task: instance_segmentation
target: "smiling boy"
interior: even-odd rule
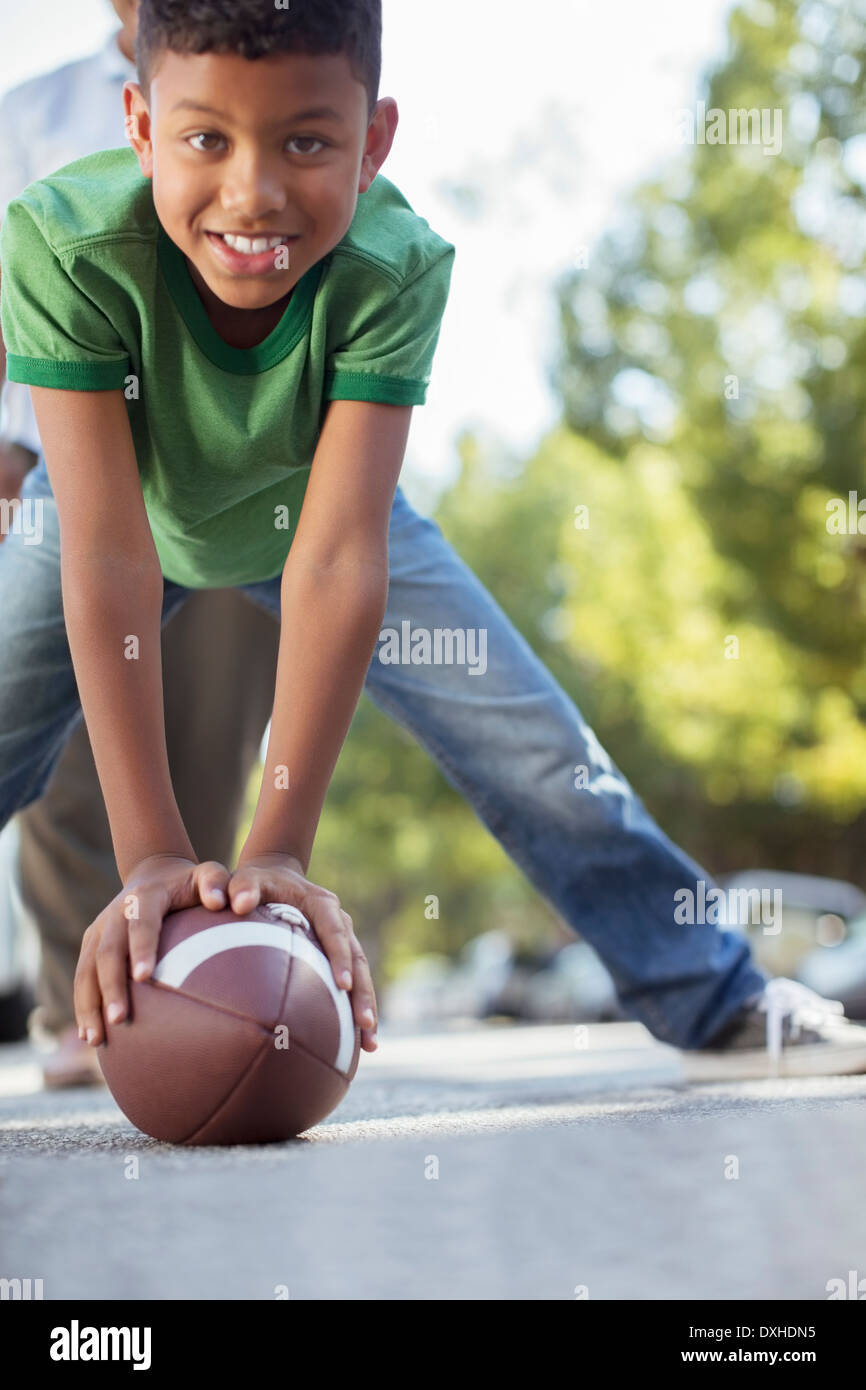
[[[131,150],[110,151],[67,167],[11,202],[0,235],[3,325],[10,379],[30,384],[49,474],[29,491],[56,504],[62,541],[29,548],[10,535],[0,554],[0,822],[38,796],[83,706],[124,888],[86,932],[75,983],[76,1020],[93,1045],[127,1009],[127,974],[149,975],[164,913],[197,902],[246,914],[261,900],[293,902],[313,920],[341,986],[350,990],[365,1050],[375,1049],[376,1005],[366,958],[336,894],[304,877],[323,801],[362,688],[420,741],[541,893],[602,954],[626,1011],[662,1039],[692,1051],[694,1073],[719,1078],[763,1074],[762,1030],[792,1075],[866,1069],[866,1034],[825,1001],[788,981],[766,981],[740,932],[679,922],[675,904],[710,878],[662,833],[569,699],[431,520],[416,516],[397,486],[414,406],[424,402],[455,254],[379,172],[395,138],[397,104],[378,95],[381,42],[380,0],[297,0],[285,11],[264,0],[142,0],[137,54],[140,82],[124,89]],[[259,802],[236,870],[198,859],[179,815],[166,762],[159,648],[160,628],[197,588],[233,586],[282,621],[273,717]],[[385,613],[389,630],[485,632],[485,671],[373,659]]]
[[[103,1040],[102,1007],[111,1023],[127,1013],[126,972],[149,976],[164,913],[197,902],[248,913],[262,900],[292,901],[311,917],[341,986],[350,989],[364,1048],[375,1049],[375,999],[365,956],[336,895],[304,877],[325,795],[360,694],[386,609],[389,519],[414,406],[424,401],[454,254],[379,173],[398,125],[395,101],[377,100],[381,42],[376,0],[295,5],[290,13],[259,0],[199,5],[197,21],[171,0],[141,6],[137,51],[140,83],[125,87],[127,130],[133,149],[92,156],[37,184],[10,205],[2,228],[3,310],[9,378],[30,384],[60,524],[63,601],[68,641],[124,888],[86,932],[75,983],[76,1019],[91,1043]],[[177,809],[165,753],[159,627],[188,589],[228,586],[282,609],[281,637],[273,717],[260,798],[237,869],[198,861]],[[72,671],[38,693],[49,741],[61,740],[75,707]],[[33,763],[21,758],[18,793],[34,780]]]

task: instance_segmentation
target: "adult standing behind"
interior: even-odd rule
[[[178,806],[200,857],[229,862],[247,784],[272,708],[280,625],[232,591],[202,591],[194,595],[162,633],[167,745]],[[102,1082],[95,1051],[79,1040],[73,1009],[73,981],[84,931],[122,887],[117,873],[107,817],[86,729],[82,721],[65,749],[45,794],[11,821],[0,837],[0,860],[18,867],[0,883],[0,942],[22,933],[27,915],[37,924],[41,947],[36,1009],[29,1022],[35,1033],[58,1043],[42,1068],[47,1087]],[[136,78],[133,56],[138,0],[110,0],[122,26],[96,54],[29,81],[9,92],[0,103],[0,216],[28,184],[87,154],[124,145],[123,83]],[[0,498],[16,498],[27,473],[41,461],[41,447],[27,387],[5,381],[5,349],[0,335],[0,386],[4,387],[0,425]],[[15,989],[6,999],[7,1038],[15,1035]]]

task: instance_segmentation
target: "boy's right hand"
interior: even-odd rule
[[[181,856],[157,855],[141,860],[130,873],[121,891],[85,931],[74,982],[74,1009],[80,1037],[96,1047],[104,1041],[103,1008],[109,1023],[121,1022],[128,1014],[128,977],[131,972],[136,980],[146,980],[155,968],[157,949],[164,917],[171,911],[202,905],[215,911],[226,906],[229,869],[215,860],[202,863]]]

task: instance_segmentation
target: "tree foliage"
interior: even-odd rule
[[[562,339],[555,377],[563,420],[521,467],[471,434],[460,440],[461,474],[436,511],[442,528],[574,700],[663,827],[713,873],[754,864],[835,874],[866,883],[862,850],[866,785],[864,614],[866,547],[856,508],[864,486],[866,331],[866,137],[863,133],[864,0],[745,0],[730,15],[728,51],[701,84],[706,109],[781,111],[783,140],[777,155],[745,142],[678,145],[661,175],[637,188],[583,270],[570,270],[557,285]],[[329,794],[310,872],[348,903],[382,980],[421,950],[452,954],[479,931],[506,924],[520,940],[551,939],[558,930],[553,915],[422,751],[365,700],[360,705]],[[832,525],[834,498],[849,518],[853,491],[854,526]],[[439,901],[439,917],[424,910],[431,894]]]

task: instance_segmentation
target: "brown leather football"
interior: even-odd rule
[[[349,994],[336,986],[330,966],[311,924],[296,907],[285,904],[264,904],[245,916],[197,907],[168,914],[163,923],[154,974],[143,983],[130,979],[130,1021],[105,1025],[106,1045],[98,1049],[103,1075],[116,1102],[133,1125],[157,1139],[188,1145],[260,1143],[287,1140],[317,1124],[340,1103],[358,1067],[361,1034],[353,1019]]]

